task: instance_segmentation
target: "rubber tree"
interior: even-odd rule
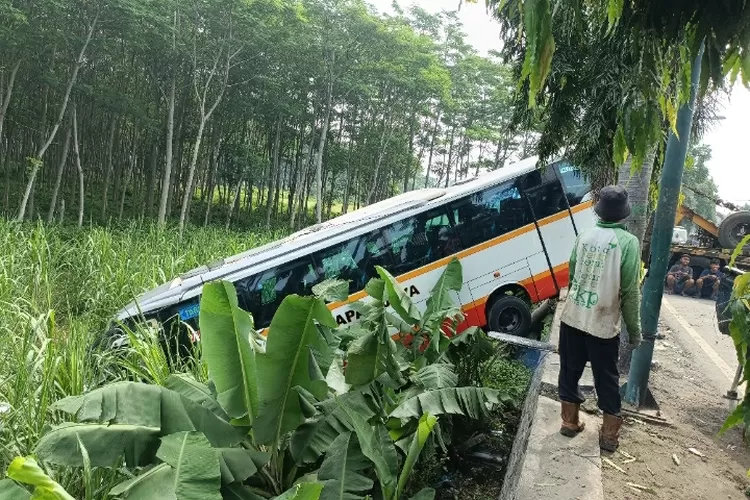
[[[75,62],[63,96],[57,119],[47,137],[31,161],[32,168],[19,209],[17,218],[20,222],[24,219],[28,202],[35,183],[36,176],[43,163],[43,159],[46,152],[53,142],[64,119],[71,93],[74,86],[77,80],[79,72],[85,61],[85,57],[86,51],[90,43],[99,18],[99,13],[97,13],[92,22],[89,24],[86,37]]]
[[[690,100],[678,110],[676,126],[677,133],[670,132],[659,187],[659,198],[655,215],[651,247],[652,256],[648,276],[644,285],[641,311],[643,335],[643,341],[633,354],[624,400],[631,404],[640,405],[646,397],[653,353],[663,295],[664,283],[668,270],[671,240],[674,226],[674,215],[678,206],[683,172],[689,144],[695,103],[699,85],[704,47],[702,42],[692,67]]]

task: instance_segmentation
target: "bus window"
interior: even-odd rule
[[[580,204],[585,195],[591,191],[591,186],[580,169],[567,162],[559,162],[554,166],[561,180],[565,190],[566,196],[571,207]]]
[[[392,274],[397,275],[413,270],[434,261],[452,254],[460,250],[460,245],[445,208],[440,208],[399,221],[383,229],[383,233],[386,240],[389,244],[393,261],[393,269]]]
[[[450,205],[456,218],[456,231],[466,248],[474,246],[533,222],[527,203],[522,198],[520,191],[513,181],[509,181],[502,184],[471,195]]]
[[[521,179],[522,184],[532,206],[537,221],[568,209],[562,186],[557,178],[553,169],[549,166],[543,169],[530,172]]]
[[[259,329],[268,327],[275,312],[285,297],[292,294],[309,295],[313,286],[319,281],[318,275],[308,258],[303,258],[262,272],[258,275],[242,280],[236,284],[238,290],[240,306],[252,314],[255,322],[255,327]]]
[[[350,293],[354,293],[364,288],[370,278],[376,276],[375,266],[377,265],[389,268],[391,263],[389,249],[381,232],[376,231],[355,238],[320,251],[312,256],[317,266],[317,272],[321,280],[330,279],[339,279],[349,281],[349,287]]]

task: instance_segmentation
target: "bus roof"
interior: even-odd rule
[[[382,219],[425,206],[435,206],[480,190],[535,169],[537,157],[532,157],[498,170],[492,171],[444,189],[428,188],[406,192],[347,213],[320,224],[311,226],[282,239],[221,260],[190,272],[186,276],[193,276],[201,272],[216,270],[224,266],[237,268],[233,265],[254,257],[253,266],[279,255],[273,251],[294,242],[299,246],[311,244],[328,239],[343,232],[350,232],[372,221]],[[263,254],[268,258],[256,259]]]

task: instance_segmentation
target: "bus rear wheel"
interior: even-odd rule
[[[529,334],[531,326],[531,312],[528,304],[520,298],[510,295],[506,295],[493,302],[488,314],[488,326],[490,330],[517,336],[526,338]]]

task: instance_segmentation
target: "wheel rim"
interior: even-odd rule
[[[748,234],[750,233],[750,224],[742,223],[736,226],[732,232],[734,237],[737,239],[738,243]]]
[[[517,330],[522,322],[521,313],[517,308],[507,308],[502,311],[498,318],[497,324],[498,330],[502,333],[512,333]]]

